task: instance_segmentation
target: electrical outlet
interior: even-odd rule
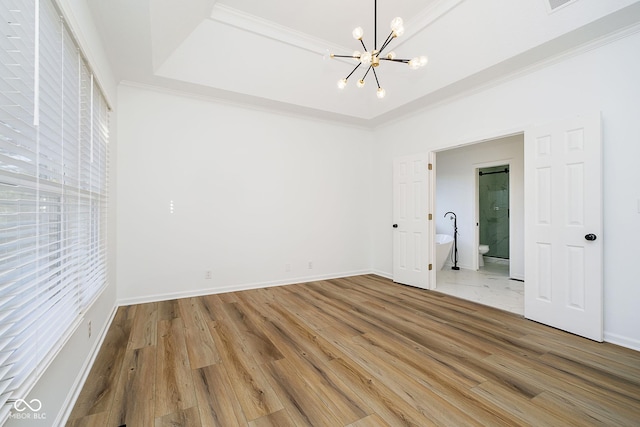
[[[205,273],[205,279],[212,279],[212,272],[211,270],[207,270]]]
[[[308,261],[308,269],[313,269],[313,263],[312,261]]]
[[[285,272],[291,272],[292,268],[292,267],[291,263],[286,263],[285,266]]]
[[[90,319],[87,324],[88,328],[88,337],[91,338],[92,334],[92,322]]]

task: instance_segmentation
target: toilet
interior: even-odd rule
[[[479,246],[479,260],[478,265],[479,267],[483,267],[484,266],[484,262],[483,255],[489,252],[489,245],[481,244]]]

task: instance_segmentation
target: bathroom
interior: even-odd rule
[[[436,272],[436,290],[522,314],[523,309],[524,245],[524,135],[519,134],[436,152],[436,225],[436,234],[454,235],[454,226],[457,226],[457,258],[453,249],[442,269]],[[487,245],[483,249],[484,255],[480,254],[481,245]]]

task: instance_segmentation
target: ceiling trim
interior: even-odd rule
[[[305,50],[324,56],[329,55],[329,51],[334,52],[351,52],[351,50],[343,46],[332,44],[327,41],[273,22],[241,11],[219,3],[215,3],[209,19],[218,22],[274,40]]]
[[[264,98],[227,91],[223,89],[205,88],[196,84],[176,81],[162,77],[156,77],[153,82],[146,83],[124,80],[119,83],[120,86],[131,87],[209,102],[245,109],[278,115],[288,115],[304,119],[332,123],[362,129],[372,130],[371,120],[317,109]]]
[[[405,29],[405,33],[395,46],[399,46],[405,43],[417,34],[434,23],[455,8],[464,2],[466,0],[439,0],[422,10],[417,14],[406,22]]]
[[[220,3],[215,3],[210,16],[211,20],[242,30],[249,32],[327,57],[329,56],[329,52],[345,54],[350,54],[353,49],[340,45],[334,44],[322,39],[247,13]],[[417,34],[465,1],[466,0],[439,0],[423,10],[407,22],[405,35],[396,43],[396,47],[405,43]],[[352,61],[342,60],[350,63]]]

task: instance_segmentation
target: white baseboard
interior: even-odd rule
[[[209,288],[198,289],[186,291],[149,295],[138,297],[119,299],[117,302],[118,306],[123,306],[176,299],[187,298],[215,294],[241,291],[302,283],[347,277],[369,274],[376,274],[369,270],[355,271],[314,276],[306,276],[282,280],[275,281],[251,283]]]
[[[374,270],[370,272],[370,274],[374,274],[388,279],[391,280],[393,280],[393,274],[391,273],[378,270]]]
[[[392,273],[378,270],[363,270],[320,276],[309,276],[288,280],[256,283],[223,287],[221,288],[204,289],[186,292],[179,292],[119,300],[113,308],[108,321],[104,324],[99,337],[95,342],[88,357],[82,367],[81,372],[68,395],[64,405],[65,411],[60,412],[53,425],[65,425],[71,413],[79,395],[83,388],[100,349],[116,314],[118,306],[136,304],[205,295],[254,289],[332,279],[369,274],[374,274],[392,280]],[[633,339],[616,334],[604,332],[604,338],[606,342],[628,348],[640,352],[640,340]]]
[[[604,336],[604,341],[613,344],[628,348],[636,351],[640,351],[640,340],[633,339],[616,334],[612,333],[609,333],[605,331]]]
[[[52,425],[61,426],[66,424],[82,390],[101,347],[106,337],[108,331],[115,317],[118,307],[116,304],[112,309],[108,320],[104,323],[99,335],[91,349],[87,358],[84,363],[76,380],[66,398],[62,408],[67,408],[63,411],[59,412],[58,417]]]

